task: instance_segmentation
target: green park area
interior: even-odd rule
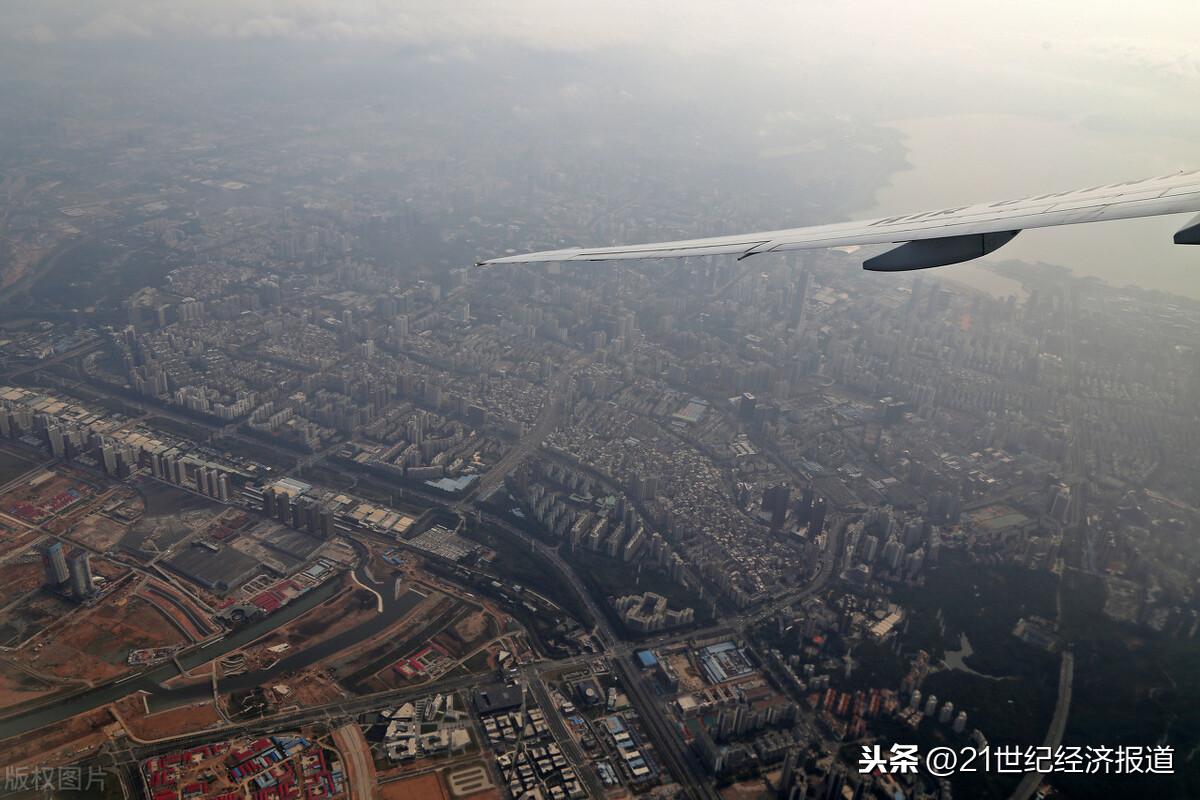
[[[1111,620],[1102,613],[1107,592],[1102,577],[1069,570],[1064,577],[1063,633],[1073,648],[1075,663],[1071,710],[1063,744],[1100,747],[1169,745],[1174,751],[1174,774],[1130,774],[1119,778],[1084,774],[1060,776],[1057,782],[1071,796],[1105,796],[1117,779],[1128,797],[1200,798],[1200,640],[1193,638],[1169,638],[1148,629]]]

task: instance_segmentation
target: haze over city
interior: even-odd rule
[[[751,177],[762,162],[787,161],[791,152],[819,146],[843,173],[856,173],[854,142],[823,142],[787,120],[843,116],[859,126],[882,125],[900,132],[904,158],[854,211],[900,213],[935,206],[1046,192],[1194,167],[1200,110],[1186,100],[1200,75],[1200,61],[1190,33],[1200,14],[1187,0],[1162,2],[1134,11],[1124,2],[978,4],[929,1],[903,10],[888,2],[759,3],[749,10],[731,3],[591,3],[522,2],[418,3],[123,2],[98,4],[16,3],[8,13],[9,68],[30,75],[41,66],[67,65],[59,81],[87,79],[118,62],[154,81],[202,79],[213,68],[219,83],[226,50],[298,69],[333,63],[354,75],[339,88],[381,101],[408,95],[380,78],[414,50],[433,62],[458,62],[483,82],[504,76],[507,61],[537,62],[543,90],[556,92],[558,102],[618,116],[664,102],[689,109],[689,132],[664,125],[650,135],[685,147],[712,126],[729,130],[745,144],[721,182],[728,191],[756,193]],[[1167,250],[1150,270],[1141,268],[1144,246],[1170,235],[1170,222],[1137,222],[1118,230],[1054,231],[1016,242],[1002,257],[1059,264],[1083,274],[1196,297],[1200,286],[1187,254]],[[273,75],[251,68],[229,92],[272,92]],[[524,104],[515,98],[511,107],[486,109],[491,118],[522,114]],[[611,153],[611,169],[622,169],[620,150]]]
[[[1196,236],[1200,9],[1194,2],[715,2],[426,2],[53,0],[5,4],[0,28],[0,794],[23,798],[187,800],[984,799],[1200,796],[1200,351],[1200,248],[1173,244]],[[786,249],[829,242],[807,227],[865,219],[838,249]],[[640,251],[639,243],[731,235],[722,247]],[[622,260],[572,261],[559,250],[610,246]],[[795,228],[790,238],[732,235]]]

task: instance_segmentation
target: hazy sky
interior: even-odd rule
[[[668,56],[720,56],[766,71],[847,60],[891,67],[877,75],[882,84],[913,76],[953,84],[963,71],[983,70],[1001,83],[1037,76],[1110,84],[1120,75],[1125,76],[1113,90],[1143,90],[1153,80],[1200,77],[1200,50],[1195,45],[1196,22],[1200,22],[1200,6],[1190,0],[1157,0],[1147,3],[1110,0],[975,2],[968,0],[922,0],[918,3],[896,3],[891,0],[720,2],[713,0],[648,3],[632,0],[584,3],[567,0],[479,0],[384,2],[357,0],[139,0],[79,3],[74,0],[12,0],[4,6],[6,38],[49,43],[74,39],[132,38],[171,35],[253,39],[280,38],[320,41],[379,41],[466,46],[490,40],[535,48],[572,51],[622,47],[652,48]]]
[[[744,119],[748,127],[764,126],[772,115],[809,113],[814,107],[868,123],[893,123],[911,138],[913,172],[898,174],[868,210],[899,211],[1062,189],[1200,165],[1200,45],[1200,3],[1195,0],[1019,0],[976,2],[969,0],[801,0],[756,2],[607,0],[588,4],[563,0],[366,2],[362,0],[126,0],[80,3],[75,0],[6,3],[0,17],[0,50],[5,40],[26,59],[99,43],[131,48],[142,42],[173,41],[255,47],[282,40],[324,53],[420,45],[440,59],[485,63],[507,48],[527,53],[577,54],[634,63],[658,84],[676,82],[683,94],[707,93],[714,107],[753,96],[764,112]],[[1095,227],[1081,253],[1068,234],[1049,250],[1050,260],[1120,282],[1122,277],[1162,288],[1178,286],[1200,297],[1200,267],[1187,269],[1196,258],[1168,245],[1173,220],[1165,222]],[[1145,244],[1158,243],[1169,266],[1167,279],[1127,266]],[[1007,256],[1038,257],[1024,236]],[[586,81],[562,88],[586,96]],[[636,74],[628,89],[637,92]]]

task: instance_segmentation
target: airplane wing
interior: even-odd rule
[[[498,257],[478,262],[479,266],[507,263],[647,259],[736,254],[739,260],[763,253],[848,246],[899,243],[899,247],[863,262],[866,270],[897,271],[928,268],[970,260],[994,251],[1024,229],[1200,211],[1200,169],[1157,177],[1050,194],[867,220],[727,236],[613,247],[572,248]],[[1200,244],[1200,215],[1174,235],[1177,244]]]

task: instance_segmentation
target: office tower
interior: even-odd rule
[[[101,449],[105,473],[111,476],[116,476],[118,472],[117,454],[116,449],[112,442],[105,442]]]
[[[811,516],[809,523],[808,532],[811,535],[816,535],[821,533],[824,529],[826,514],[826,504],[824,498],[817,497],[813,504]]]
[[[70,574],[68,568],[62,544],[56,541],[46,546],[43,550],[43,561],[46,574],[47,583],[52,586],[59,586],[68,580]]]
[[[879,539],[873,535],[868,535],[863,539],[862,552],[862,560],[869,564],[874,563],[877,554],[879,543]]]
[[[895,570],[899,565],[904,551],[902,546],[898,540],[893,536],[888,540],[883,549],[883,559],[889,569]]]
[[[912,549],[922,543],[925,535],[925,526],[922,520],[917,519],[909,522],[905,525],[903,532],[903,545],[905,549]]]
[[[790,486],[785,483],[770,487],[764,491],[762,502],[762,509],[771,515],[771,523],[773,527],[778,528],[782,526],[786,518],[790,496]]]
[[[824,800],[834,800],[841,797],[842,788],[845,783],[845,771],[840,766],[836,766],[830,774],[826,776],[826,786],[824,794]]]
[[[53,457],[62,459],[66,457],[66,440],[64,432],[61,426],[53,425],[47,431]]]
[[[85,599],[93,594],[93,577],[90,562],[90,554],[82,551],[71,557],[69,564],[69,576],[73,595],[80,600]]]
[[[923,290],[925,283],[923,277],[919,275],[914,278],[906,314],[911,318],[915,319],[918,312],[918,309],[924,294]]]
[[[804,488],[800,499],[797,504],[795,511],[797,521],[803,523],[810,522],[815,496],[814,490],[810,484]]]
[[[798,275],[791,310],[791,320],[794,327],[799,327],[803,324],[805,307],[809,293],[811,277],[809,271],[803,271]]]
[[[756,398],[751,392],[744,392],[739,400],[738,409],[740,419],[744,421],[749,421],[753,420],[756,408]]]
[[[792,748],[787,752],[782,769],[779,782],[779,787],[781,791],[786,793],[790,790],[794,781],[800,753],[799,748]]]

